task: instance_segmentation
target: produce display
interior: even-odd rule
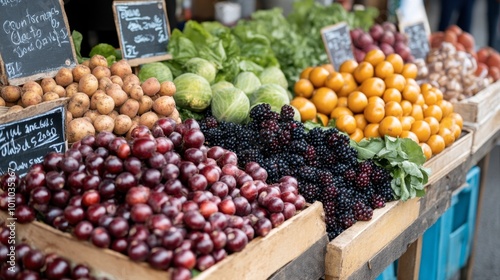
[[[101,248],[108,248],[127,255],[131,260],[139,262],[147,261],[153,268],[164,270],[173,268],[174,279],[190,279],[192,269],[203,271],[223,259],[228,254],[241,251],[253,237],[266,235],[305,207],[305,198],[298,193],[298,181],[291,176],[273,177],[273,183],[269,185],[268,172],[256,162],[245,161],[244,169],[239,169],[236,154],[221,147],[208,147],[204,145],[205,138],[197,122],[191,118],[180,125],[170,118],[160,118],[151,129],[143,125],[133,128],[130,141],[109,132],[101,132],[95,136],[90,135],[77,142],[64,154],[52,152],[46,155],[42,164],[34,164],[24,178],[18,180],[15,215],[19,223],[26,223],[38,219],[62,231],[71,232],[77,239],[86,240]],[[9,177],[3,175],[0,205],[2,210],[7,210],[8,200],[7,190]]]

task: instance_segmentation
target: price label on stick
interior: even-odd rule
[[[415,23],[409,24],[401,24],[400,29],[408,38],[408,42],[411,54],[413,55],[415,59],[425,59],[430,49],[429,40],[427,30],[423,21],[420,21]]]
[[[58,70],[63,67],[74,67],[77,63],[72,39],[70,35],[66,16],[63,6],[62,0],[38,0],[34,1],[20,0],[11,0],[9,1],[0,1],[0,22],[2,27],[0,31],[0,64],[1,82],[5,84],[19,85],[31,80],[55,76]]]
[[[330,62],[334,67],[337,71],[342,63],[347,60],[354,59],[350,34],[349,28],[346,22],[342,22],[337,24],[325,27],[321,29],[321,33],[325,48],[327,52]]]
[[[123,58],[127,60],[130,65],[135,66],[146,63],[165,60],[172,57],[166,52],[170,34],[166,8],[163,0],[148,0],[146,1],[113,1],[113,8],[116,26]]]

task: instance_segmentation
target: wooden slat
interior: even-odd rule
[[[383,248],[389,244],[417,219],[419,212],[420,200],[416,198],[405,202],[401,201],[390,202],[383,208],[375,210],[372,219],[367,222],[358,222],[341,234],[328,244],[325,260],[325,276],[327,280],[340,279],[346,279],[355,271],[364,265]]]
[[[324,214],[321,202],[316,202],[310,206],[299,214],[287,221],[277,230],[273,230],[265,238],[255,238],[243,251],[231,255],[195,278],[199,280],[235,280],[252,279],[259,280],[268,278],[278,269],[299,256],[325,235],[326,227],[323,219]]]
[[[500,81],[497,82],[487,87],[473,96],[459,102],[452,102],[454,107],[454,111],[460,114],[465,121],[474,123],[478,123],[482,122],[486,117],[500,105],[500,99],[496,97],[500,92]]]
[[[397,272],[397,276],[398,280],[419,280],[419,273],[421,256],[422,240],[422,235],[416,241],[412,243],[408,249],[399,259]]]
[[[465,122],[464,127],[468,128],[474,131],[474,135],[473,140],[471,151],[475,153],[492,137],[500,130],[500,107],[497,107],[497,109],[493,111],[480,123],[475,123]]]

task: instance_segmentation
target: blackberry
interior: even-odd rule
[[[372,181],[376,184],[382,183],[383,182],[390,181],[390,174],[388,171],[381,167],[374,165],[373,170],[371,176]]]
[[[356,221],[356,219],[354,213],[352,209],[348,209],[346,210],[341,212],[337,212],[336,219],[339,224],[342,227],[340,228],[346,229],[352,226]]]
[[[355,181],[356,177],[356,172],[352,169],[350,169],[346,171],[344,175],[344,179],[348,181],[352,181],[351,182]]]
[[[347,172],[345,171],[349,170],[349,166],[343,163],[336,163],[338,164],[334,165],[332,170],[334,175],[338,176],[342,176]]]
[[[338,188],[343,187],[347,187],[346,183],[345,182],[345,181],[342,176],[335,176],[334,174],[333,179],[333,185],[337,187]]]
[[[321,193],[321,201],[326,202],[334,202],[335,204],[335,197],[337,196],[338,192],[337,188],[334,186],[333,185],[323,188],[322,192]]]
[[[366,173],[359,173],[357,177],[356,178],[356,186],[360,188],[364,188],[368,186],[370,182],[370,178],[368,174]]]
[[[316,168],[308,166],[303,166],[299,168],[298,173],[301,179],[302,179],[309,182],[314,182],[316,179],[317,175]]]
[[[337,221],[335,221],[330,224],[327,224],[327,229],[329,241],[333,240],[335,238],[340,235],[343,231],[342,227],[340,225]]]
[[[370,207],[361,202],[357,202],[353,207],[354,216],[357,221],[366,221],[371,220],[373,213],[373,209]]]
[[[281,145],[286,146],[290,144],[291,138],[291,134],[289,130],[280,130],[278,135],[278,139],[281,144]]]
[[[269,120],[264,120],[261,124],[261,129],[263,129],[268,130],[274,134],[276,134],[280,128],[279,129],[279,125],[277,121],[272,119],[267,119]]]
[[[261,103],[252,108],[250,112],[250,116],[255,122],[259,123],[266,119],[267,115],[267,114],[271,112],[271,105],[266,103]]]
[[[278,174],[279,169],[278,166],[274,160],[275,159],[269,158],[268,158],[258,163],[262,166],[260,167],[264,168],[267,171],[268,175],[267,182],[270,183],[275,182],[279,180],[279,172]]]
[[[257,149],[249,149],[241,151],[242,152],[238,154],[238,162],[240,166],[240,167],[244,168],[245,165],[249,162],[258,162],[258,163],[263,161],[263,157],[259,150]]]
[[[382,196],[378,194],[374,194],[371,199],[371,205],[373,209],[381,208],[385,206],[385,200]]]
[[[392,201],[395,199],[394,196],[394,192],[391,186],[391,185],[390,181],[385,181],[384,183],[380,184],[378,184],[375,188],[375,192],[380,195],[384,198],[386,202]]]
[[[280,118],[280,114],[276,112],[272,111],[271,111],[267,113],[266,112],[265,118],[269,120],[274,120],[278,121]]]
[[[316,147],[319,146],[324,145],[324,136],[323,131],[321,128],[315,127],[307,133],[306,137],[307,143]]]
[[[291,131],[292,140],[299,140],[304,139],[305,135],[304,125],[300,122],[295,120],[290,123],[289,127],[290,133]]]
[[[306,182],[299,182],[299,186],[300,194],[302,194],[307,202],[312,203],[317,200],[318,194],[319,194],[319,190],[318,186],[312,183]]]
[[[371,176],[373,168],[373,162],[371,161],[364,161],[359,163],[359,169],[361,173],[364,173],[368,175],[369,176]]]
[[[209,128],[214,128],[218,127],[218,122],[216,118],[212,116],[207,116],[202,123],[207,127],[205,128],[211,129]]]
[[[371,200],[375,193],[373,188],[366,188],[362,189],[356,189],[354,193],[353,198],[355,202],[361,202],[365,204],[366,205],[371,205]]]
[[[286,159],[290,167],[300,167],[305,165],[304,160],[305,159],[301,156],[296,154],[287,154]]]
[[[304,157],[305,160],[309,162],[315,160],[316,156],[316,152],[314,146],[310,145],[308,145],[303,153]]]
[[[306,141],[304,140],[292,140],[290,144],[290,150],[297,154],[304,154],[307,150],[308,145]]]
[[[321,170],[318,175],[318,179],[320,184],[324,187],[327,187],[333,185],[333,177],[332,173],[326,170]]]
[[[293,120],[295,113],[295,111],[292,106],[288,105],[285,105],[281,107],[280,118],[281,121],[289,121]]]
[[[330,217],[334,217],[335,213],[335,203],[332,201],[325,201],[324,203],[323,201],[323,206],[325,214],[325,216]]]
[[[338,209],[343,209],[343,210],[351,208],[354,202],[353,199],[353,190],[349,188],[339,187],[341,188],[336,188],[338,189],[338,193],[336,197],[335,198],[336,205]]]
[[[340,133],[335,133],[337,134],[331,134],[329,138],[327,140],[328,145],[329,145],[332,147],[346,146],[349,145],[350,139],[349,141],[349,137],[344,134]]]

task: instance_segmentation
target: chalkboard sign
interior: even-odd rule
[[[429,40],[427,30],[423,21],[411,24],[402,24],[400,30],[402,30],[404,34],[406,34],[408,38],[408,42],[411,53],[415,59],[425,59],[430,49]]]
[[[6,84],[19,85],[31,80],[55,76],[58,70],[63,67],[74,67],[77,63],[72,40],[69,32],[67,20],[63,5],[62,0],[8,0],[0,2],[0,21],[1,25],[0,34],[0,65],[2,69],[2,83]]]
[[[24,175],[33,164],[42,162],[45,155],[52,151],[61,152],[65,152],[66,148],[66,143],[64,127],[65,121],[65,114],[64,105],[60,105],[47,111],[32,116],[9,122],[0,124],[0,174],[6,173],[10,170],[14,170],[18,175]],[[30,109],[36,112],[37,108]]]
[[[321,29],[321,33],[325,48],[327,52],[330,62],[334,67],[337,71],[342,63],[347,60],[354,59],[350,34],[349,28],[346,22],[342,22],[337,24],[325,27]]]
[[[140,64],[168,59],[172,57],[167,52],[167,46],[170,34],[167,16],[166,15],[166,8],[163,0],[150,0],[148,1],[114,1],[113,4],[115,22],[118,33],[123,58],[127,60],[130,65],[135,66]]]

